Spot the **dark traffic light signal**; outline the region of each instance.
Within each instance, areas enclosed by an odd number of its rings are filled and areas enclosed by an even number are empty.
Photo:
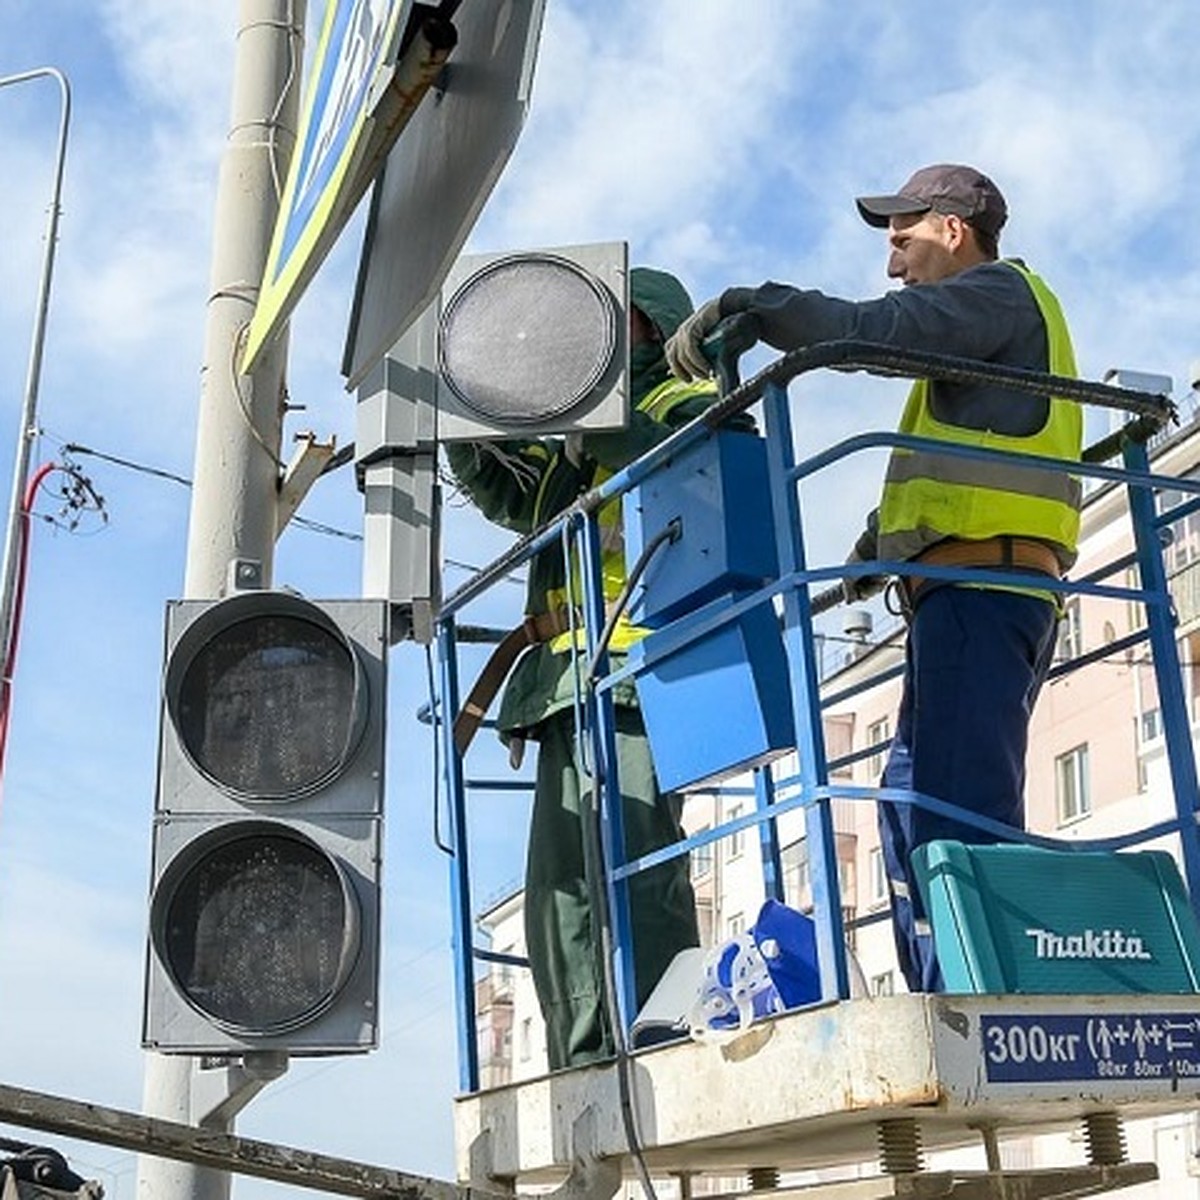
[[[312,602],[283,591],[245,591],[220,601],[176,601],[168,609],[143,1037],[145,1046],[166,1053],[235,1053],[252,1048],[306,1054],[364,1051],[376,1045],[387,612],[382,601]]]

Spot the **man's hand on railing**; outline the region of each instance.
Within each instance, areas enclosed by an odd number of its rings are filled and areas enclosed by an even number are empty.
[[[875,561],[878,557],[878,508],[868,514],[863,531],[859,535],[845,562],[849,564]],[[842,580],[842,587],[845,603],[859,603],[869,599],[884,589],[888,580],[887,575],[853,575]]]

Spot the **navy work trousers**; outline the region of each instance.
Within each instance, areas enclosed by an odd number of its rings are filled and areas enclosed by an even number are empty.
[[[913,790],[1020,829],[1024,824],[1025,759],[1030,715],[1054,653],[1057,624],[1056,607],[1044,599],[1021,593],[942,585],[921,597],[908,632],[904,686],[895,735],[882,779],[883,786]],[[892,898],[894,931],[900,965],[910,991],[940,991],[942,981],[925,913],[909,861],[915,848],[937,838],[974,843],[993,842],[996,838],[962,821],[940,816],[914,805],[880,803],[879,816],[882,850]]]

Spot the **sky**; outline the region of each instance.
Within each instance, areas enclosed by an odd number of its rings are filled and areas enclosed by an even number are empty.
[[[1170,374],[1183,402],[1200,352],[1200,248],[1191,207],[1200,177],[1200,112],[1193,100],[1195,11],[1192,0],[984,0],[955,10],[831,0],[548,0],[530,113],[522,137],[467,246],[494,252],[624,239],[633,262],[674,270],[699,302],[729,286],[776,279],[860,299],[886,289],[884,240],[856,217],[852,196],[892,191],[919,165],[970,161],[1001,184],[1012,212],[1001,247],[1039,271],[1063,300],[1085,378],[1119,367]],[[0,1082],[136,1111],[142,1096],[141,990],[165,602],[182,592],[201,355],[217,170],[227,131],[238,5],[234,0],[0,0],[0,77],[52,65],[69,77],[73,106],[56,265],[41,376],[35,463],[71,461],[103,499],[103,511],[67,514],[52,489],[38,496],[0,815]],[[382,1047],[368,1056],[296,1063],[239,1117],[239,1133],[424,1174],[451,1176],[455,1063],[446,861],[435,844],[431,737],[414,716],[427,695],[424,651],[404,644],[391,652]],[[0,90],[0,492],[8,496],[29,358],[59,118],[57,88],[45,78]],[[284,430],[354,440],[354,403],[338,370],[362,237],[358,214],[294,314],[288,379],[294,412]],[[300,511],[330,531],[292,526],[279,542],[274,581],[318,598],[359,594],[361,503],[350,470],[320,480]],[[891,382],[810,377],[793,389],[794,424],[802,451],[896,421],[903,389]],[[874,497],[879,461],[848,467],[805,511],[812,560],[840,562]],[[520,878],[525,801],[486,794],[472,813],[480,902]],[[131,1154],[0,1127],[0,1135],[54,1142],[114,1200],[133,1200],[136,1168]],[[485,563],[508,543],[451,496],[443,552],[454,563]],[[519,617],[520,590],[501,585],[496,619]],[[279,1194],[272,1185],[236,1180],[235,1197]],[[314,0],[308,12],[310,54],[325,6]],[[482,748],[481,765],[502,771],[499,752]],[[465,577],[447,562],[448,589]]]

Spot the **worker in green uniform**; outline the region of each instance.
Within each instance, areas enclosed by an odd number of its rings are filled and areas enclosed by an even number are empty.
[[[578,586],[569,589],[564,554],[555,546],[540,553],[530,564],[526,614],[518,639],[525,647],[511,672],[496,721],[501,735],[518,761],[526,738],[538,741],[538,757],[526,870],[524,905],[527,950],[547,1033],[549,1068],[574,1067],[613,1056],[614,1046],[603,1003],[603,967],[584,865],[581,800],[592,782],[578,761],[574,711],[575,683],[569,598],[578,604]],[[447,445],[450,468],[472,501],[488,519],[524,535],[550,521],[581,496],[708,407],[717,395],[711,382],[686,383],[670,375],[662,346],[694,307],[683,285],[670,274],[645,267],[630,271],[630,422],[625,430],[543,439],[512,439]],[[676,953],[700,941],[686,854],[630,878],[635,993],[640,1008]],[[628,860],[680,840],[682,796],[659,793],[633,682],[625,679],[613,689],[618,767]],[[605,601],[615,601],[625,577],[619,499],[600,510]],[[608,647],[616,659],[642,634],[622,614]],[[474,723],[482,717],[487,701],[475,706]]]

